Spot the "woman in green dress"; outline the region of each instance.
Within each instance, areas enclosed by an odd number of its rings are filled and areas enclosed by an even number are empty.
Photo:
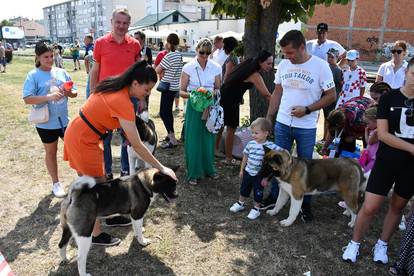
[[[202,112],[196,111],[192,106],[191,102],[188,100],[185,118],[185,144],[184,142],[187,179],[191,185],[197,185],[199,180],[206,177],[217,177],[216,171],[214,165],[214,151],[215,135],[209,132],[205,125],[206,121],[202,119]],[[196,48],[197,55],[194,60],[188,63],[183,67],[183,71],[181,77],[181,82],[180,95],[184,98],[190,98],[190,91],[203,87],[218,94],[221,82],[221,67],[215,62],[208,58],[212,51],[212,45],[209,39],[201,39]]]

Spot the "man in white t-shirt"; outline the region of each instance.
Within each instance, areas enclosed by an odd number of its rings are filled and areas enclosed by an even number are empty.
[[[210,58],[216,62],[222,67],[224,63],[228,56],[225,52],[223,47],[224,45],[223,41],[223,37],[219,36],[216,36],[214,39],[214,45],[212,53],[210,56]]]
[[[345,59],[346,51],[338,42],[331,40],[327,40],[328,32],[328,25],[325,23],[318,23],[317,28],[316,35],[317,33],[317,39],[310,40],[306,42],[307,53],[317,56],[323,60],[327,61],[327,54],[328,50],[332,48],[336,49],[339,53],[338,60],[340,66],[345,63]]]
[[[298,157],[311,159],[314,149],[316,138],[316,129],[319,110],[329,105],[335,101],[336,97],[335,86],[332,73],[328,63],[306,52],[305,38],[299,30],[291,30],[284,35],[280,43],[285,59],[280,62],[275,77],[275,88],[270,101],[266,119],[273,121],[275,113],[277,113],[275,125],[275,144],[284,149],[291,150],[293,142],[296,142]],[[310,206],[311,196],[305,196],[302,206],[302,219],[306,222],[311,221],[313,217]]]

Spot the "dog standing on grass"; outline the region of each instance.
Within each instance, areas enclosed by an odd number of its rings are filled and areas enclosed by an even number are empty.
[[[88,176],[84,176],[80,177],[71,184],[68,195],[62,203],[61,207],[60,220],[63,231],[59,246],[61,259],[66,261],[66,248],[72,236],[74,237],[78,248],[78,271],[81,276],[86,276],[86,263],[88,252],[90,248],[92,240],[92,232],[95,221],[97,217],[107,217],[115,214],[130,215],[135,236],[140,244],[144,246],[148,245],[151,241],[143,237],[142,230],[143,218],[153,198],[153,193],[161,194],[167,202],[171,202],[177,197],[176,190],[176,181],[169,176],[160,173],[158,169],[151,168],[142,170],[136,174],[130,176],[119,178],[103,183],[96,184],[95,179]],[[179,168],[172,169],[175,171]]]
[[[270,215],[276,215],[287,202],[291,198],[290,209],[288,218],[279,222],[283,226],[290,226],[295,220],[300,211],[303,200],[304,194],[317,194],[326,191],[338,191],[346,203],[348,210],[351,214],[351,220],[347,225],[351,227],[354,226],[358,209],[358,198],[360,188],[366,180],[359,164],[357,160],[346,158],[324,159],[317,159],[308,160],[294,157],[286,150],[274,150],[264,147],[265,153],[262,167],[261,174],[268,182],[274,176],[278,178],[280,191],[274,209],[266,211]]]

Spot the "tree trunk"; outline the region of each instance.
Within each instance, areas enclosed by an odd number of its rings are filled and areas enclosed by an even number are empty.
[[[260,4],[260,0],[247,0],[247,9],[245,20],[245,33],[244,37],[245,55],[248,58],[253,57],[261,50],[266,50],[273,54],[275,53],[276,34],[280,20],[281,0],[273,0],[269,8],[263,9]],[[250,120],[252,121],[259,117],[263,117],[266,115],[268,106],[265,100],[254,87],[249,91],[250,103]],[[263,78],[268,89],[272,94],[274,87],[274,71],[266,73],[262,73]]]

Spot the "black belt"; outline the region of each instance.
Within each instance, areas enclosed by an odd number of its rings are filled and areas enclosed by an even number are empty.
[[[108,132],[102,133],[92,125],[88,119],[85,116],[82,112],[80,109],[79,114],[83,121],[87,124],[89,128],[95,132],[100,138],[100,140],[104,140],[108,135],[109,134]]]

